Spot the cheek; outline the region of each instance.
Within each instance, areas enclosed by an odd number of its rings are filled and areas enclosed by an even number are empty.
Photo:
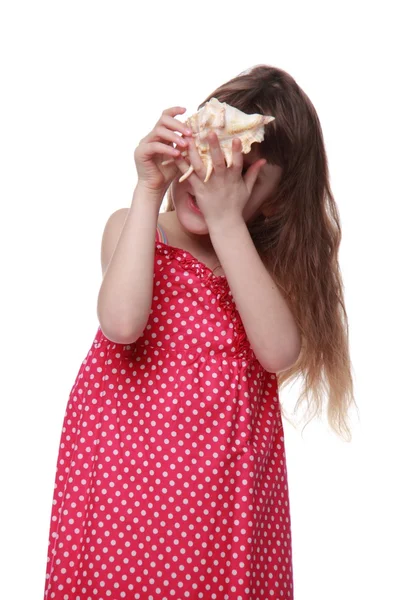
[[[183,195],[185,190],[185,187],[183,183],[181,184],[176,180],[172,183],[171,187],[172,197],[174,204],[178,202],[178,204]]]
[[[253,188],[252,194],[249,198],[243,211],[243,216],[246,221],[254,216],[261,211],[261,208],[264,202],[265,195],[258,185],[256,184]]]
[[[256,182],[256,183],[253,188],[252,192],[247,203],[247,205],[252,207],[256,209],[257,208],[261,205],[265,196],[265,189],[262,189],[262,186]]]

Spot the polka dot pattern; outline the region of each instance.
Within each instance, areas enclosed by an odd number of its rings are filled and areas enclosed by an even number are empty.
[[[156,241],[153,300],[148,323],[141,337],[133,345],[114,344],[98,329],[91,347],[82,363],[69,396],[60,441],[51,518],[45,592],[45,600],[182,600],[186,599],[229,600],[293,600],[290,510],[283,431],[276,376],[262,369],[249,344],[225,276],[218,276],[186,251]]]

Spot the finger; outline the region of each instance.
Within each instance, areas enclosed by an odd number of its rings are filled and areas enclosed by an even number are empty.
[[[163,141],[167,140],[171,143],[174,143],[182,147],[186,147],[188,142],[182,137],[167,128],[160,125],[161,126],[156,126],[152,133],[148,135],[149,141],[154,141],[152,140]]]
[[[179,157],[181,151],[167,144],[164,144],[160,142],[149,142],[151,143],[146,143],[145,147],[138,152],[145,158],[151,157],[155,154],[166,154],[175,157]]]
[[[179,182],[181,182],[185,180],[191,176],[193,174],[194,170],[193,166],[187,163],[185,159],[179,157],[174,160],[174,161],[180,171],[181,171],[182,175],[179,180]]]
[[[243,178],[249,192],[251,193],[258,176],[261,168],[267,163],[266,159],[261,158],[251,165],[246,172]]]
[[[210,154],[212,159],[212,165],[216,173],[222,173],[226,169],[225,158],[221,148],[217,134],[215,132],[211,132],[208,137],[209,149]]]
[[[178,160],[174,161],[178,168],[183,174],[179,179],[179,183],[181,183],[187,179],[192,175],[194,174],[194,170],[193,165],[188,165],[186,161],[184,160],[176,159]]]
[[[243,167],[243,161],[242,144],[240,138],[234,138],[232,141],[232,168],[241,174]]]
[[[187,158],[187,152],[185,151],[183,151],[178,154],[178,155],[173,157],[173,158],[166,160],[165,160],[160,164],[164,165],[171,164],[169,163],[175,162],[175,160],[185,159],[189,167],[190,165],[190,164]]]
[[[158,124],[163,126],[173,131],[178,131],[183,135],[191,137],[192,135],[192,131],[190,127],[184,123],[173,117],[165,113],[163,113],[158,123]]]
[[[167,165],[174,162],[176,158],[179,158],[179,156],[184,156],[186,155],[185,151],[184,153],[180,153],[180,155],[175,156],[172,158],[164,160],[161,164],[162,166]]]
[[[193,139],[188,139],[188,147],[187,151],[190,162],[194,169],[194,170],[199,177],[204,180],[205,174],[206,173],[204,165]]]
[[[184,114],[182,113],[186,112],[186,108],[178,106],[174,106],[166,109],[162,112],[162,115],[168,115],[173,117],[174,116],[178,114]]]
[[[173,159],[179,169],[182,173],[185,173],[190,165],[190,164],[187,158],[185,158],[181,155],[177,157],[176,157]]]

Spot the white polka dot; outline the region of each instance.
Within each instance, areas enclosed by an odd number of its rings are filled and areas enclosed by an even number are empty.
[[[134,344],[122,346],[107,339],[99,328],[72,387],[63,423],[53,498],[44,600],[179,600],[196,598],[206,600],[293,600],[293,585],[290,510],[284,439],[276,377],[262,368],[251,349],[226,279],[213,274],[207,267],[185,251],[156,242],[153,303],[145,330]]]

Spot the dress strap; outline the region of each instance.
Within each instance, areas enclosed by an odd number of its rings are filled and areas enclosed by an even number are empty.
[[[158,223],[156,232],[157,234],[157,241],[159,241],[165,244],[168,244],[167,239],[165,232],[161,226]]]

